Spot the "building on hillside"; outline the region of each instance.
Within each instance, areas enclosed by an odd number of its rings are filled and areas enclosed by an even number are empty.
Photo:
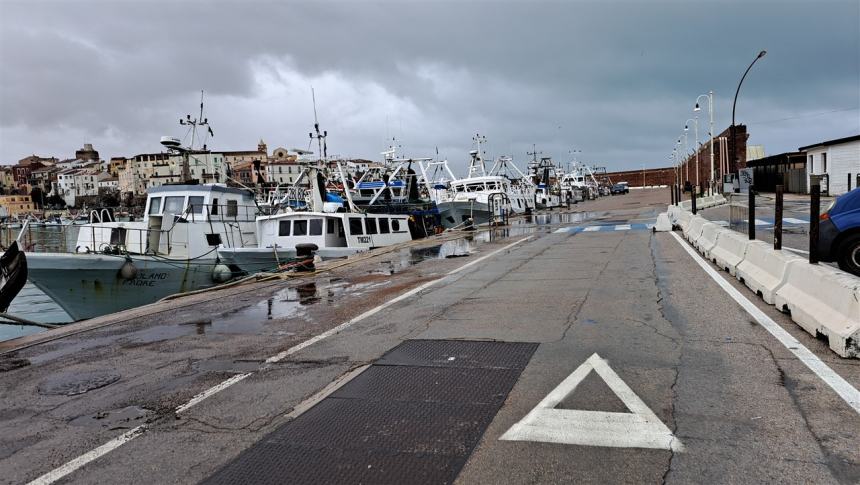
[[[826,141],[798,148],[798,150],[806,155],[807,183],[807,188],[811,186],[810,179],[813,175],[824,176],[821,180],[821,192],[831,195],[837,195],[844,194],[852,188],[856,188],[860,172],[860,135]]]
[[[46,166],[32,171],[31,174],[32,185],[35,187],[39,187],[45,194],[50,194],[53,190],[57,180],[57,175],[60,169],[55,166]]]
[[[56,164],[59,160],[55,157],[41,157],[34,154],[18,161],[17,165],[29,165],[33,163],[40,163],[44,165],[51,165]]]
[[[15,217],[32,213],[35,209],[32,201],[30,195],[0,195],[0,215],[7,217]]]
[[[94,149],[92,144],[85,143],[83,148],[76,150],[75,154],[75,158],[79,160],[86,161],[98,161],[100,160],[98,151]]]
[[[108,190],[117,191],[119,188],[118,183],[118,179],[119,178],[107,175],[97,181],[97,187],[98,191]]]
[[[13,167],[9,166],[3,166],[0,170],[0,189],[2,189],[2,194],[9,194],[14,191],[17,187],[15,180],[14,172]]]
[[[265,174],[266,178],[272,185],[283,186],[290,186],[295,184],[302,172],[302,167],[296,161],[294,157],[281,160],[271,160],[265,167]]]
[[[112,157],[109,162],[107,170],[109,174],[113,177],[118,177],[120,170],[124,169],[128,161],[128,159],[124,157]]]

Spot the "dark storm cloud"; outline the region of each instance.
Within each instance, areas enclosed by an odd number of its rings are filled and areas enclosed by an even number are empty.
[[[254,146],[260,136],[272,146],[305,145],[312,120],[310,85],[315,87],[321,121],[332,134],[330,147],[339,154],[377,158],[387,136],[396,135],[411,155],[428,155],[436,149],[452,160],[462,160],[475,131],[488,135],[492,154],[513,153],[521,161],[532,144],[564,161],[572,148],[582,149],[584,158],[618,169],[663,164],[691,111],[696,95],[715,90],[717,130],[730,123],[731,98],[739,76],[760,48],[769,51],[745,83],[738,109],[739,122],[763,121],[750,127],[751,143],[764,144],[769,153],[860,132],[860,105],[860,6],[855,2],[571,2],[565,3],[497,2],[122,2],[0,2],[0,160],[8,164],[32,152],[67,157],[83,142],[92,142],[107,156],[157,150],[157,136],[177,132],[176,118],[194,110],[199,90],[206,89],[210,115],[217,132],[212,148],[242,149]],[[813,118],[809,114],[838,109],[843,111]],[[702,111],[701,137],[706,137],[706,113]]]

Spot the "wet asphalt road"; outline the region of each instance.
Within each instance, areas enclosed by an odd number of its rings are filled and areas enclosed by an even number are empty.
[[[538,345],[456,476],[457,483],[857,483],[860,479],[860,416],[709,278],[670,234],[626,229],[621,225],[653,222],[657,210],[665,210],[665,192],[655,190],[599,200],[577,207],[583,214],[550,224],[519,223],[504,232],[471,242],[472,254],[461,258],[414,258],[414,252],[387,254],[315,279],[224,290],[215,299],[198,297],[153,310],[112,317],[121,322],[0,356],[0,483],[22,483],[37,478],[143,424],[145,431],[59,480],[78,483],[196,483],[211,476],[273,431],[294,420],[315,403],[306,401],[340,378],[354,374],[408,339],[518,342]],[[596,446],[498,439],[594,354],[598,354],[683,446],[683,450]],[[860,386],[860,361],[841,359],[736,282],[729,282],[855,388]],[[629,409],[594,371],[556,408],[613,413],[627,413]],[[426,288],[272,363],[265,360],[424,284]],[[250,375],[184,411],[176,410],[199,392],[246,373]],[[613,226],[612,230],[576,233],[552,232],[562,227],[598,224]],[[563,437],[582,440],[589,432],[570,433],[560,428]],[[373,440],[382,429],[366,431],[365,439]]]

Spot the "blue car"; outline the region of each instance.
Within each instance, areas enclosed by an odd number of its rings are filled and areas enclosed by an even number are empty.
[[[829,262],[837,262],[841,269],[854,274],[860,276],[860,188],[857,188],[835,199],[820,216],[819,237],[819,260]]]

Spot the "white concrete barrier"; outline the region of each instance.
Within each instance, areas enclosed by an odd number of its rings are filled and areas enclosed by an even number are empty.
[[[717,266],[735,276],[737,272],[737,265],[741,263],[745,258],[748,246],[752,243],[747,235],[730,230],[724,229],[720,235],[715,245],[707,255]]]
[[[842,357],[860,357],[860,278],[825,265],[814,265],[800,262],[789,264],[786,271],[786,282],[775,292],[775,304],[778,309],[790,310],[792,319],[808,332],[817,338],[826,337],[831,349]]]
[[[685,201],[681,201],[680,206],[683,210],[690,211],[692,202],[689,200],[683,200]]]
[[[668,213],[659,213],[655,224],[653,228],[654,232],[668,232],[672,230],[672,223]]]
[[[679,211],[676,223],[676,225],[680,227],[685,234],[688,229],[689,224],[693,217],[691,213],[686,211]]]
[[[727,199],[721,194],[715,194],[714,197],[715,198],[715,202],[717,205],[727,203]]]
[[[701,236],[703,225],[709,221],[700,216],[692,216],[690,221],[685,232],[685,236],[689,242],[695,245],[695,241]]]
[[[721,233],[727,231],[715,223],[707,222],[702,227],[702,231],[700,237],[694,242],[694,246],[704,255],[706,259],[711,259],[710,252],[716,245],[719,237],[721,237]]]
[[[786,251],[774,251],[771,244],[761,241],[751,241],[747,246],[743,261],[736,265],[736,277],[753,291],[760,295],[766,303],[773,304],[775,291],[785,283],[787,267],[791,264],[804,264],[806,259],[797,255]]]
[[[673,205],[669,205],[667,211],[670,220],[673,224],[677,224],[678,218],[682,210],[677,206]]]
[[[715,204],[713,196],[708,196],[710,197],[704,197],[697,199],[697,210],[700,209],[705,209],[714,206]]]

